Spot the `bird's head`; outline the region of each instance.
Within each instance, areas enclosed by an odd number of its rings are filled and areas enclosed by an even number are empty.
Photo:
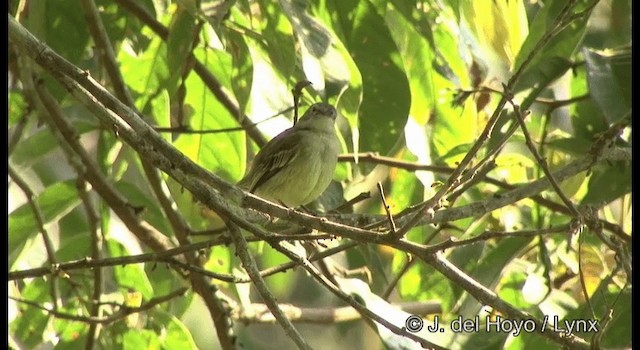
[[[310,106],[304,114],[299,120],[295,127],[300,128],[323,128],[329,126],[333,129],[333,124],[337,116],[337,112],[335,108],[331,105],[327,103],[317,103]]]

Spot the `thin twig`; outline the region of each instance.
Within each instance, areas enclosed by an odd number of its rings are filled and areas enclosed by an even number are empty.
[[[547,107],[546,113],[551,113],[556,109],[582,101],[586,99],[590,98],[590,94],[586,92],[586,94],[562,100],[558,100],[540,97],[536,97],[534,101],[539,104],[544,105]],[[457,92],[462,93],[468,94],[475,93],[485,93],[489,92],[501,95],[504,95],[504,92],[487,86],[483,86],[475,89],[458,89]]]
[[[117,95],[121,101],[134,110],[135,105],[119,69],[113,48],[93,0],[83,0],[81,2],[89,26],[89,30],[101,55],[102,60]],[[189,244],[188,232],[190,231],[184,219],[176,209],[175,203],[169,195],[164,182],[160,177],[158,171],[149,164],[147,160],[141,157],[144,172],[154,193],[171,224],[175,235],[181,244]],[[209,309],[223,349],[232,347],[232,331],[225,320],[223,307],[219,301],[214,299],[214,295],[208,288],[204,288],[207,283],[203,280],[201,275],[193,275],[189,277],[195,290],[201,295]],[[195,256],[187,254],[184,258],[191,264],[195,264],[196,260]],[[188,74],[186,66],[183,75]],[[193,31],[197,33],[199,27]]]
[[[82,0],[80,3],[84,13],[89,31],[93,39],[102,62],[112,83],[116,96],[120,99],[132,107],[134,101],[129,92],[122,76],[120,72],[115,53],[111,44],[106,30],[104,26],[97,7],[93,0]]]
[[[338,246],[323,250],[312,255],[308,257],[308,261],[311,262],[317,261],[322,259],[339,253],[346,250],[357,246],[359,244],[356,242],[348,242],[339,246]],[[262,270],[260,273],[262,277],[265,277],[291,269],[299,265],[298,263],[291,261],[286,263],[285,263]],[[243,283],[250,282],[250,279],[239,279],[236,283]]]
[[[359,162],[368,162],[376,164],[380,164],[398,168],[410,171],[419,171],[417,170],[431,171],[439,173],[449,174],[453,173],[454,169],[446,166],[430,165],[417,163],[380,155],[373,152],[364,152],[366,153],[348,154],[343,154],[338,156],[338,162],[355,162],[356,158],[357,158]]]
[[[44,216],[39,206],[36,202],[35,195],[28,184],[18,173],[9,162],[8,167],[9,176],[13,181],[23,192],[26,198],[27,203],[31,210],[37,227],[41,235],[47,255],[48,260],[50,265],[58,264],[55,255],[55,249],[49,232],[46,228]],[[57,275],[53,275],[50,286],[50,295],[54,310],[57,310],[60,304]]]
[[[103,238],[99,223],[99,217],[87,190],[87,182],[78,177],[77,183],[78,191],[86,213],[88,228],[91,238],[91,254],[92,260],[97,260],[101,258],[103,246]],[[89,315],[93,317],[101,317],[102,313],[100,306],[103,293],[103,276],[101,268],[96,268],[92,270],[93,272],[93,288],[89,310]],[[97,340],[99,336],[101,327],[97,324],[90,324],[85,345],[85,349],[94,349]]]
[[[527,230],[505,232],[503,231],[485,231],[471,238],[460,240],[455,240],[451,238],[442,242],[435,244],[429,246],[424,252],[434,253],[455,247],[468,245],[496,238],[513,237],[530,237],[554,233],[565,233],[570,231],[570,224],[565,224],[545,229]]]
[[[280,303],[280,306],[283,311],[292,322],[298,323],[321,324],[330,324],[351,321],[361,319],[362,315],[355,309],[351,306],[331,308],[304,308],[293,305]],[[242,312],[245,310],[237,310],[237,314],[232,315],[233,318],[246,323],[274,323],[275,320],[267,307],[263,304],[258,304],[252,303],[248,312]],[[394,306],[410,314],[422,315],[439,314],[442,310],[440,302],[434,301],[427,301],[423,302],[411,302],[394,304]]]
[[[166,302],[183,295],[188,291],[188,288],[181,288],[164,296],[153,298],[139,307],[129,307],[121,305],[120,310],[106,317],[82,316],[57,311],[47,307],[43,306],[31,301],[18,298],[10,297],[9,298],[16,301],[42,310],[57,318],[81,322],[89,324],[98,324],[107,325],[119,320],[123,319],[129,315],[142,312],[147,311],[158,305]]]
[[[440,207],[442,198],[450,191],[455,188],[460,184],[460,176],[471,162],[487,139],[497,122],[507,101],[507,95],[503,94],[488,122],[476,141],[451,175],[435,195],[424,203],[420,211],[414,214],[410,220],[400,229],[398,235],[404,235],[425,216],[430,220],[433,216],[434,212]],[[505,85],[505,92],[511,91],[521,77],[524,71],[530,64],[535,56],[541,52],[542,50],[554,36],[571,23],[571,17],[567,18],[571,8],[576,3],[567,2],[566,6],[561,10],[560,14],[552,24],[550,30],[548,30],[536,44]],[[498,146],[493,150],[498,151],[515,130],[512,126]],[[525,109],[529,107],[529,101],[526,106],[523,105]],[[492,159],[490,155],[484,159]]]
[[[424,170],[444,174],[451,174],[454,169],[449,167],[423,164],[405,161],[377,155],[378,154],[370,153],[359,153],[357,156],[361,162],[370,162],[376,164],[382,164],[410,171]],[[534,194],[528,198],[549,209],[565,214],[570,214],[569,210],[566,206],[550,200],[539,195]],[[515,190],[517,186],[486,176],[477,174],[471,177],[477,181],[482,181],[506,190]],[[601,221],[606,229],[617,235],[628,243],[631,241],[630,235],[623,231],[618,225],[602,220]],[[347,162],[351,162],[355,161],[356,155],[350,154],[344,154],[339,156],[339,161]],[[402,212],[395,214],[396,218],[402,217],[419,209],[417,207],[412,210],[403,210]],[[365,228],[371,229],[387,222],[385,218],[376,223],[368,224]],[[448,197],[454,197],[462,193],[458,189]]]
[[[478,183],[488,178],[487,174],[491,171],[495,169],[496,165],[495,161],[486,161],[478,168],[473,169],[473,171],[469,171],[462,176],[461,181],[461,185],[456,189],[447,197],[448,205],[453,206],[458,197],[465,193],[465,192]]]
[[[195,59],[191,53],[189,59],[194,59],[194,70],[213,94],[239,123],[246,129],[247,133],[253,141],[261,147],[267,143],[266,139],[259,130],[242,111],[238,104],[225,90],[221,84],[209,71],[206,66],[196,59]],[[138,2],[129,0],[114,0],[118,4],[129,11],[140,20],[147,25],[161,38],[166,41],[169,36],[169,30],[142,6]]]
[[[629,284],[629,281],[627,280],[620,290],[613,302],[607,308],[604,312],[604,316],[600,317],[600,326],[597,333],[593,336],[591,341],[592,349],[599,349],[601,348],[600,344],[603,337],[606,333],[607,328],[612,320],[613,310],[625,290]],[[608,280],[612,280],[610,276]]]
[[[391,281],[390,281],[382,294],[382,299],[388,299],[391,294],[402,277],[418,260],[414,258],[410,253],[406,253],[407,259]],[[422,244],[428,244],[443,230],[452,226],[445,224],[437,227],[432,234],[425,238]]]
[[[253,123],[240,127],[223,128],[219,129],[207,130],[191,130],[188,126],[182,125],[175,127],[154,127],[155,130],[160,133],[192,134],[201,135],[224,133],[236,132],[241,131],[246,131],[248,126],[254,127],[260,124],[277,117],[285,114],[289,112],[295,108],[293,107],[287,107],[281,111],[258,122]]]
[[[48,267],[44,267],[8,272],[8,281],[15,280],[40,277],[52,274],[64,274],[75,270],[94,269],[102,267],[119,266],[149,262],[160,262],[173,263],[178,261],[170,258],[191,251],[198,251],[219,244],[219,240],[211,240],[178,247],[160,252],[124,256],[98,259],[87,258],[66,262],[59,263]],[[221,274],[215,278],[231,282],[235,281],[234,276]]]
[[[8,153],[7,155],[10,156],[15,149],[15,147],[20,140],[24,132],[24,130],[27,124],[28,119],[26,114],[24,114],[13,127],[13,132],[10,134],[7,147]]]
[[[552,328],[544,327],[542,322],[533,316],[514,307],[500,298],[492,291],[474,280],[450,262],[441,254],[438,253],[436,254],[430,254],[418,255],[421,259],[441,273],[448,279],[468,292],[477,300],[484,305],[489,305],[494,307],[507,317],[511,319],[525,320],[530,321],[535,323],[535,331],[552,340],[557,343],[573,349],[589,349],[589,344],[584,340],[574,334],[568,334],[563,331],[557,331]]]
[[[579,278],[581,289],[592,317],[595,319],[595,313],[587,288],[585,280],[585,274],[583,266],[582,256],[582,252],[584,243],[584,230],[579,229],[579,233],[580,235],[578,245],[578,260]]]
[[[383,317],[374,313],[358,302],[352,297],[346,294],[307,260],[299,256],[291,250],[277,244],[271,243],[271,235],[246,222],[242,219],[237,217],[233,220],[244,228],[248,230],[256,235],[261,237],[275,249],[289,258],[301,266],[313,277],[332,293],[353,307],[364,316],[381,324],[393,332],[411,339],[419,343],[425,348],[442,349],[442,348],[414,334],[407,332],[406,329],[397,327]]]
[[[77,166],[78,174],[82,176],[91,183],[92,188],[105,200],[110,207],[136,237],[148,246],[156,251],[162,251],[167,250],[173,247],[173,243],[163,234],[159,232],[151,225],[139,219],[134,209],[122,195],[115,189],[111,183],[101,172],[92,157],[89,155],[76,137],[77,133],[70,123],[68,122],[58,104],[42,84],[36,84],[36,90],[43,104],[48,112],[47,115],[52,121],[54,126],[60,131],[62,139],[60,141],[68,144],[76,155],[80,157],[82,165],[71,162],[72,166]]]
[[[388,299],[402,277],[415,263],[417,260],[413,259],[413,256],[409,254],[406,254],[407,259],[404,263],[398,270],[394,277],[389,282],[384,291],[382,292],[381,297],[386,300]]]
[[[67,275],[73,271],[90,269],[97,270],[103,267],[122,266],[131,264],[148,263],[165,263],[218,280],[231,283],[247,283],[252,282],[250,278],[239,277],[232,275],[219,273],[207,270],[195,265],[184,263],[171,257],[183,254],[189,251],[197,251],[221,244],[228,244],[228,242],[217,239],[178,247],[161,253],[149,253],[119,257],[104,258],[100,259],[93,258],[89,259],[85,258],[73,261],[63,262],[57,264],[50,267],[44,267],[8,272],[8,281],[30,278],[35,278],[50,275]],[[316,261],[333,255],[356,246],[356,242],[349,242],[338,246],[327,249],[314,255],[309,257],[309,261]],[[294,268],[298,264],[291,262],[278,265],[264,270],[259,273],[263,277],[267,277]],[[272,240],[277,241],[282,237],[275,236]]]
[[[267,287],[266,284],[261,276],[254,259],[249,252],[247,243],[238,227],[233,223],[227,221],[227,225],[236,246],[236,254],[240,259],[245,269],[252,280],[258,292],[268,308],[284,330],[287,335],[295,342],[300,349],[312,349],[286,316]]]
[[[554,189],[563,202],[569,209],[572,216],[578,218],[580,214],[571,201],[560,187],[558,183],[549,169],[546,160],[544,160],[538,152],[534,144],[524,121],[524,117],[519,107],[512,99],[508,99],[509,104],[513,107],[514,113],[525,138],[525,142],[529,150],[536,160]]]
[[[328,213],[338,213],[344,209],[347,208],[351,207],[357,203],[370,198],[371,196],[370,192],[361,192],[361,193],[349,200],[342,204],[338,207],[334,209],[333,209]]]
[[[24,49],[33,54],[33,58],[68,87],[72,93],[89,105],[91,110],[105,122],[119,125],[121,136],[136,149],[147,157],[154,159],[163,170],[196,192],[195,187],[200,187],[192,177],[186,177],[185,174],[194,174],[219,190],[231,201],[240,201],[252,208],[286,220],[297,222],[305,226],[330,232],[337,232],[346,237],[357,240],[381,243],[384,236],[377,233],[328,222],[327,220],[311,216],[268,202],[239,190],[228,183],[201,168],[183,156],[150,129],[148,125],[97,85],[81,71],[58,58],[54,53],[31,41],[36,39],[22,34],[10,19],[10,34],[15,43],[25,45]],[[106,105],[115,110],[137,129],[135,135],[119,118],[104,111],[104,107],[89,98],[87,92],[72,87],[79,82],[89,89],[93,95]],[[509,199],[511,203],[520,199],[519,194],[529,198],[544,189],[548,183],[544,178],[515,190],[519,195]],[[563,177],[584,170],[591,165],[594,157],[590,157],[590,163],[585,165],[582,159],[568,165],[561,170]],[[620,150],[605,152],[608,159],[623,159],[629,157],[628,152]],[[434,218],[447,221],[456,216],[440,215],[441,211],[434,214]],[[59,75],[60,72],[67,72],[78,81]],[[478,211],[466,213],[461,215],[474,215]],[[507,203],[502,202],[497,204],[499,208]],[[243,215],[251,216],[250,210]],[[211,197],[203,197],[204,202]],[[484,208],[486,204],[482,203],[480,209]],[[555,175],[560,180],[560,174]],[[153,141],[153,145],[146,144]]]
[[[383,206],[385,210],[387,217],[388,223],[389,221],[390,234],[395,235],[395,234],[397,230],[396,225],[394,221],[393,216],[390,210],[390,206],[388,205],[384,194],[384,190],[382,184],[378,181],[377,185]]]
[[[72,79],[48,70],[76,96],[89,105],[98,109],[95,114],[111,123],[123,127],[121,134],[137,150],[147,152],[160,167],[195,195],[203,203],[233,218],[238,225],[255,233],[257,228],[235,214],[238,210],[228,205],[227,198],[223,198],[217,193],[207,188],[200,182],[184,175],[192,165],[186,160],[178,157],[173,159],[175,151],[156,138],[155,134],[145,129],[146,125],[140,124],[136,116],[110,99],[109,94],[103,92],[84,75],[72,73]],[[386,241],[375,233],[329,222],[325,219],[318,218],[273,204],[242,192],[234,192],[232,187],[227,188],[236,198],[250,207],[260,210],[281,218],[319,229],[371,243],[384,244],[413,254],[417,254],[426,261],[438,266],[439,262],[424,253],[422,246],[405,240]],[[473,283],[462,283],[461,286],[479,300],[493,306],[498,310],[506,314],[521,318],[527,317],[513,311],[508,304],[483,290]],[[145,138],[139,139],[130,134],[131,129],[118,118],[100,109],[100,104],[91,104],[91,98],[80,89],[74,90],[74,78],[86,86],[93,97],[105,102],[132,126],[135,131]],[[544,331],[545,336],[567,346],[583,347],[583,340],[575,336],[560,338],[555,333]],[[449,279],[457,283],[460,278],[467,281],[474,281],[460,270],[451,269],[448,265],[437,268]],[[605,157],[628,157],[627,151],[617,149],[605,153]],[[201,177],[224,189],[227,184],[211,176]],[[10,35],[12,40],[16,37],[15,26],[10,17]],[[48,64],[45,60],[41,62],[37,52],[33,57],[44,67]],[[158,151],[149,152],[147,138]],[[577,160],[571,169],[582,166],[581,160]],[[373,314],[372,318],[384,325],[384,320],[375,319]],[[590,162],[586,167],[592,166],[592,156]],[[397,330],[401,334],[406,335],[396,328],[389,328]],[[53,57],[47,53],[46,58]],[[297,259],[295,255],[289,258]],[[199,174],[197,169],[193,173]],[[319,275],[319,280],[324,277]]]
[[[296,124],[298,120],[299,112],[299,101],[302,95],[302,92],[305,87],[312,85],[312,84],[309,80],[304,80],[297,83],[296,82],[295,88],[291,90],[293,98],[294,106],[293,105],[294,113],[293,125],[297,125]]]

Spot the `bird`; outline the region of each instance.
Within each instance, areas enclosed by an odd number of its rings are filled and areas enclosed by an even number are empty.
[[[290,208],[294,208],[308,204],[320,196],[326,189],[332,180],[341,146],[334,127],[337,111],[331,104],[321,102],[311,105],[295,125],[287,129],[269,141],[258,153],[255,157],[250,168],[241,180],[237,183],[239,187],[266,200],[282,204]]]

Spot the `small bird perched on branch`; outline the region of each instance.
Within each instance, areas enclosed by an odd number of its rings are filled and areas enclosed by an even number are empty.
[[[326,103],[316,103],[310,107],[295,125],[279,134],[264,146],[257,154],[250,169],[238,183],[240,187],[267,200],[283,204],[288,207],[293,208],[310,203],[324,192],[332,180],[337,162],[337,157],[341,147],[335,131],[334,124],[337,114],[336,108]]]

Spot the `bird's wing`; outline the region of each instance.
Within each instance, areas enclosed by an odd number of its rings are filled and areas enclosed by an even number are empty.
[[[252,193],[260,186],[271,178],[299,155],[300,141],[296,135],[291,133],[283,133],[275,138],[264,147],[255,158],[247,180],[251,181],[249,191]]]

